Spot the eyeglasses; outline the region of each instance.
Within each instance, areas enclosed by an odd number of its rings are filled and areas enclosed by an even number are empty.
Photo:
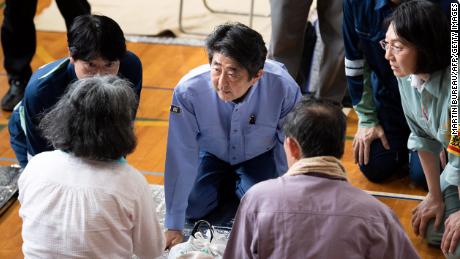
[[[388,50],[389,47],[390,49],[394,54],[398,54],[403,48],[392,45],[386,41],[384,40],[383,40],[379,41],[380,46],[386,51],[387,50]]]

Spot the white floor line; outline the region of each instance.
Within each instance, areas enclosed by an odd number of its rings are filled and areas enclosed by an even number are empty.
[[[399,199],[414,200],[421,201],[426,197],[424,196],[417,195],[413,195],[394,193],[384,192],[370,191],[365,190],[367,193],[371,195],[376,197],[391,198]]]

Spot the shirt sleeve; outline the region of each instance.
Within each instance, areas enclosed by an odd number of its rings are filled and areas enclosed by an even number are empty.
[[[47,151],[53,150],[52,146],[48,144],[47,140],[43,138],[39,129],[39,125],[42,117],[47,111],[45,109],[46,105],[41,102],[42,98],[41,97],[42,92],[38,91],[35,85],[28,85],[25,95],[23,99],[22,104],[24,108],[24,118],[26,138],[27,150],[28,154],[34,156],[39,153]],[[37,80],[31,81],[33,84],[37,83]]]
[[[248,207],[248,199],[251,199],[246,194],[242,199],[235,218],[235,222],[232,229],[225,251],[223,258],[233,258],[237,259],[242,258],[257,258],[258,241],[257,232],[257,224],[255,224],[255,213],[252,213]]]
[[[445,167],[442,174],[441,183],[443,183],[443,179],[450,185],[460,186],[460,135],[454,136],[456,135],[451,135],[449,143],[447,149],[448,162]],[[447,87],[451,88],[451,82],[447,81],[446,85],[441,86],[443,87]],[[442,190],[446,187],[441,184]],[[459,66],[460,60],[458,60],[457,67]],[[452,121],[450,117],[449,117],[450,124]],[[449,107],[450,109],[450,104]]]
[[[142,80],[143,75],[142,64],[138,57],[133,54],[132,53],[133,59],[133,65],[134,75],[132,79],[132,83],[134,84],[134,89],[137,95],[139,99],[141,95],[142,85],[143,81]]]
[[[136,109],[137,110],[139,103],[141,94],[142,86],[143,81],[142,80],[143,75],[142,68],[142,64],[139,58],[132,52],[128,51],[125,57],[120,64],[120,72],[122,76],[129,80],[132,84],[132,88],[136,94],[138,102]]]
[[[183,229],[185,218],[185,212],[188,202],[188,197],[196,178],[199,158],[197,137],[199,133],[198,126],[192,105],[184,100],[183,93],[179,93],[178,88],[174,91],[169,119],[168,140],[167,147],[165,173],[165,189],[166,209],[165,228],[170,229],[179,230]]]
[[[290,83],[294,84],[294,87],[289,87],[286,89],[294,89],[288,93],[284,100],[283,105],[277,127],[277,133],[276,131],[277,140],[274,149],[275,156],[275,160],[277,167],[277,171],[279,175],[284,174],[287,170],[287,161],[283,145],[284,141],[285,135],[282,128],[284,123],[285,118],[287,115],[295,106],[300,100],[302,96],[300,89],[294,81],[285,83],[289,84]]]
[[[410,114],[411,106],[410,108],[411,102],[405,91],[400,90],[401,102],[405,118],[411,132],[408,139],[407,145],[408,149],[413,150],[424,150],[432,153],[436,155],[441,151],[443,147],[441,143],[437,140],[427,135],[423,129],[419,127],[417,122],[407,114]],[[407,78],[398,78],[398,84],[400,89],[404,89],[411,86],[405,84],[404,80],[407,80]]]
[[[20,175],[18,179],[18,189],[20,190],[18,193],[18,200],[22,206],[24,204],[25,194],[30,181],[29,182],[30,175],[29,177],[30,173],[29,171],[34,171],[35,167],[32,159],[30,163],[29,161],[27,168],[26,166],[23,171]],[[20,210],[20,215],[22,218],[22,210]]]
[[[444,176],[446,181],[451,185],[460,186],[460,136],[451,136],[450,142],[449,142],[447,150],[448,152],[448,162],[445,167],[443,173]]]
[[[343,23],[342,27],[343,31],[345,52],[345,72],[347,79],[348,88],[352,99],[352,103],[355,110],[358,115],[359,121],[358,123],[359,127],[369,128],[378,124],[377,111],[374,103],[370,79],[370,71],[367,65],[362,51],[360,48],[360,41],[355,29],[355,24],[351,0],[345,0],[343,6]]]
[[[422,150],[430,152],[437,156],[443,148],[442,144],[435,139],[429,136],[409,117],[405,113],[406,120],[411,132],[408,139],[407,145],[408,149],[417,151]],[[404,109],[404,103],[403,106]]]
[[[156,209],[156,205],[152,198],[152,196],[147,183],[144,183],[141,189],[140,195],[135,205],[135,210],[133,234],[133,252],[141,259],[146,259],[155,258],[161,255],[164,249],[164,235],[157,218]]]

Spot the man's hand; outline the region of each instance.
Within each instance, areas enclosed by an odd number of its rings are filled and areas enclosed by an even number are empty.
[[[460,236],[460,211],[457,211],[449,216],[445,222],[445,230],[443,235],[441,244],[441,248],[444,254],[453,253],[454,253],[458,243]]]
[[[371,143],[376,139],[380,139],[384,148],[388,150],[390,147],[385,135],[383,128],[379,125],[369,128],[358,128],[357,132],[355,135],[354,140],[352,145],[355,159],[355,163],[359,163],[359,165],[367,165],[369,161],[369,157],[370,147]]]
[[[181,230],[166,230],[164,234],[165,234],[166,245],[165,246],[165,250],[169,249],[183,241],[183,235]]]
[[[424,200],[412,211],[412,224],[413,230],[416,235],[420,235],[423,237],[425,237],[427,225],[430,219],[435,218],[435,229],[439,229],[444,212],[444,203],[442,199],[434,199],[429,192]]]

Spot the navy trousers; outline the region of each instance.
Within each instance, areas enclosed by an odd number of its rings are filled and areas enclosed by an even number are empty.
[[[407,149],[407,143],[410,132],[406,119],[402,110],[397,84],[390,84],[385,87],[380,88],[373,84],[373,97],[377,110],[377,114],[380,125],[384,128],[385,134],[390,146],[390,150],[386,150],[381,143],[381,139],[377,139],[372,142],[370,147],[369,162],[367,165],[361,165],[360,169],[365,176],[372,182],[381,182],[389,178],[398,171],[405,170],[409,167],[409,175],[412,181],[421,186],[426,187],[426,182],[417,152],[411,151]],[[373,73],[371,77],[377,77]]]
[[[391,177],[393,173],[403,169],[407,165],[409,165],[409,176],[412,181],[418,185],[426,188],[426,181],[417,152],[408,150],[406,146],[407,142],[407,139],[403,140],[397,139],[391,139],[387,137],[390,144],[390,150],[386,150],[381,143],[380,139],[377,139],[372,142],[369,157],[369,163],[366,165],[360,165],[360,169],[365,176],[372,182],[381,182]]]
[[[187,219],[200,219],[209,214],[219,206],[225,208],[225,202],[236,196],[238,200],[255,184],[262,181],[278,177],[275,164],[273,149],[245,162],[233,165],[219,159],[210,153],[205,152],[201,157],[198,174],[191,192],[188,199],[188,206],[186,212]]]

